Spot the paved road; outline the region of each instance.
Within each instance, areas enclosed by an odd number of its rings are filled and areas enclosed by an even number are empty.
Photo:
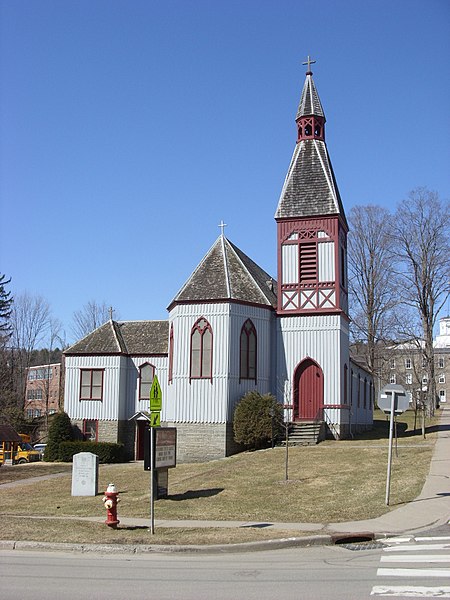
[[[375,598],[450,598],[450,536],[408,536],[393,538],[383,547],[350,545],[346,547],[328,546],[237,554],[196,555],[192,554],[155,554],[144,556],[85,555],[53,552],[0,551],[1,600],[56,598],[60,600],[72,600],[87,597],[91,600],[129,600],[153,598],[161,600],[256,600],[279,598],[286,600],[371,600]]]

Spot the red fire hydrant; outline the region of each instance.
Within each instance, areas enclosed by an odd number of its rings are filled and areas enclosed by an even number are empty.
[[[107,519],[104,523],[115,529],[120,522],[117,518],[117,513],[118,493],[114,484],[110,483],[107,488],[103,497],[102,500],[107,511]]]

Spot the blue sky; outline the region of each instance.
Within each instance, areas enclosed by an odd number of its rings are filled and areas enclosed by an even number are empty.
[[[414,188],[423,185],[448,199],[450,186],[449,125],[450,0],[327,1],[321,0],[227,0],[160,0],[0,0],[0,196],[1,204],[0,271],[12,279],[12,291],[43,295],[65,327],[70,342],[72,314],[92,299],[113,305],[122,319],[166,319],[166,307],[218,236],[220,220],[227,222],[226,236],[276,278],[276,227],[273,217],[296,139],[294,120],[306,69],[301,64],[309,53],[315,59],[314,78],[327,118],[327,144],[346,211],[356,204],[379,204],[392,208]]]

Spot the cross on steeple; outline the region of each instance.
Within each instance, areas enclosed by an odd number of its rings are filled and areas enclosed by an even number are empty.
[[[308,69],[306,73],[308,76],[308,74],[312,74],[311,68],[311,64],[315,64],[316,62],[314,59],[313,61],[309,55],[308,56],[306,62],[301,63],[304,65],[307,65],[307,69]]]
[[[110,307],[109,308],[109,315],[111,322],[113,319],[113,314],[114,310],[112,306]]]
[[[221,235],[224,236],[224,228],[228,225],[224,223],[222,219],[220,223],[218,226],[220,229],[221,227]]]

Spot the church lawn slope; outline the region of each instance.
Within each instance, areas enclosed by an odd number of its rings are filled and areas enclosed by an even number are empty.
[[[373,518],[415,498],[420,492],[428,472],[437,428],[431,423],[425,441],[418,431],[415,435],[408,426],[409,415],[401,420],[402,436],[399,440],[397,458],[394,453],[391,490],[391,508],[384,506],[387,458],[386,422],[383,415],[376,421],[380,436],[373,439],[335,442],[327,441],[312,447],[289,447],[288,480],[284,480],[286,451],[283,447],[239,454],[229,458],[202,464],[182,464],[169,471],[169,497],[155,503],[155,519],[184,519],[235,520],[322,523]],[[71,497],[71,474],[64,475],[59,478],[22,484],[6,489],[0,488],[0,513],[5,524],[4,516],[13,515],[102,517],[105,513],[100,497],[109,482],[114,482],[120,493],[119,516],[149,518],[149,472],[144,472],[142,462],[123,465],[100,465],[99,495],[95,497]],[[6,529],[2,527],[1,538],[6,539]]]

